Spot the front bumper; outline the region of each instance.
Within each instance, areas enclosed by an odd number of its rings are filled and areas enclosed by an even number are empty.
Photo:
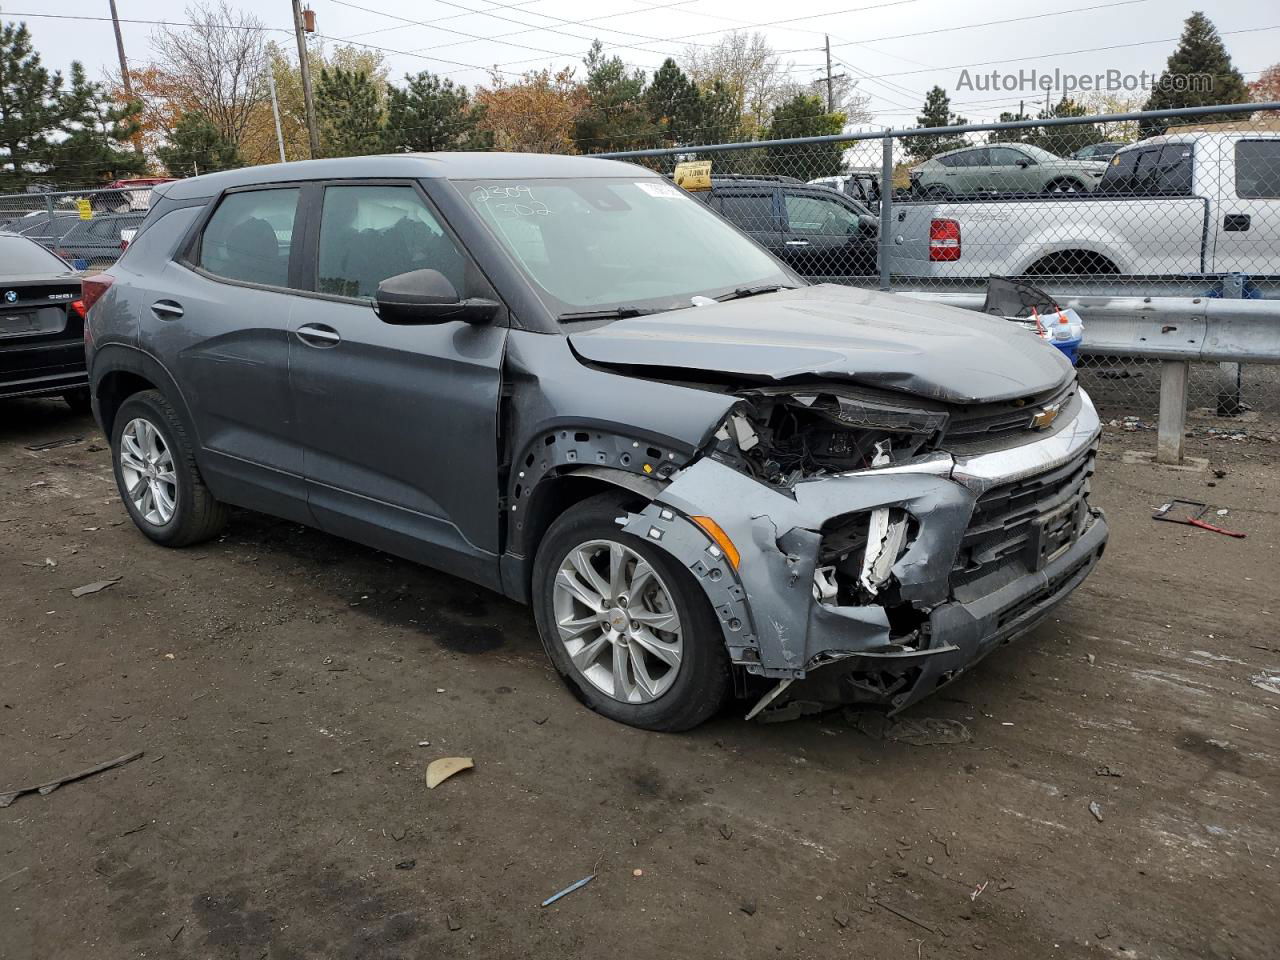
[[[624,520],[625,529],[658,543],[683,562],[700,581],[717,612],[732,661],[750,674],[782,680],[807,680],[813,699],[879,702],[897,711],[953,679],[996,647],[1029,630],[1086,577],[1101,555],[1109,533],[1104,517],[1087,505],[1088,481],[1101,424],[1084,391],[1071,420],[1030,443],[999,452],[963,457],[935,454],[915,462],[804,481],[788,491],[769,487],[707,457],[683,469],[647,509]],[[903,511],[916,520],[915,532],[891,568],[893,587],[879,603],[847,604],[815,599],[815,578],[824,532],[838,518],[885,508]],[[711,516],[742,554],[735,571],[688,516]],[[904,610],[913,627],[903,627]]]

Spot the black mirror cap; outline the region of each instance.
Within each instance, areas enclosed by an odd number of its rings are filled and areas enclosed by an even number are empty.
[[[374,299],[375,310],[380,319],[390,324],[428,324],[454,321],[485,322],[492,319],[501,307],[496,301],[477,298],[463,300],[448,278],[438,270],[422,269],[389,277],[379,284]]]

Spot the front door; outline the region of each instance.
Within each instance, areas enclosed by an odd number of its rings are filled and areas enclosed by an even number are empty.
[[[784,204],[786,215],[786,241],[784,258],[792,268],[808,278],[860,276],[870,273],[874,265],[874,245],[863,227],[863,219],[843,197],[822,192],[793,192],[789,189],[784,192]]]
[[[372,299],[381,280],[417,269],[436,269],[451,280],[460,297],[496,297],[415,183],[345,183],[313,186],[306,204],[312,215],[311,293],[292,315],[289,340],[290,374],[311,511],[318,525],[331,532],[483,582],[497,583],[499,489],[497,422],[502,354],[507,329],[503,318],[485,325],[456,321],[435,324],[395,325],[383,322],[374,311]]]

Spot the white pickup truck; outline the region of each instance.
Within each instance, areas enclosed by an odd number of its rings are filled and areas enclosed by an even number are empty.
[[[1095,193],[1030,199],[896,202],[886,230],[890,235],[890,272],[896,277],[944,280],[976,279],[991,276],[1179,276],[1236,272],[1257,276],[1280,276],[1280,133],[1217,132],[1172,134],[1145,140],[1114,154]]]

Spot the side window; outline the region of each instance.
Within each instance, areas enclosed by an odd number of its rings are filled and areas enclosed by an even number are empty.
[[[776,229],[773,208],[773,199],[771,194],[732,194],[721,196],[721,211],[723,216],[745,231],[770,232]]]
[[[1099,192],[1114,193],[1130,193],[1133,188],[1133,178],[1138,155],[1140,151],[1133,150],[1114,153],[1098,189]]]
[[[288,287],[288,260],[299,194],[298,188],[243,191],[226,195],[205,227],[200,242],[198,265],[209,273],[229,279],[282,287]]]
[[[858,235],[861,223],[857,215],[835,200],[808,195],[784,194],[785,204],[789,229],[794,233],[823,236],[844,237]]]
[[[468,295],[466,259],[412,186],[353,185],[325,187],[319,239],[318,290],[322,293],[355,298],[372,298],[382,280],[418,269],[434,269],[446,276],[462,298]],[[539,236],[523,238],[532,248],[541,245]],[[536,257],[540,251],[531,249]]]
[[[964,164],[964,154],[958,153],[944,156],[938,158],[938,162],[947,167],[957,167]]]
[[[1193,149],[1191,144],[1173,144],[1164,146],[1161,150],[1153,188],[1156,192],[1167,195],[1188,196],[1192,193],[1192,160]]]
[[[989,149],[990,164],[996,166],[1015,166],[1020,162],[1028,159],[1023,153],[1015,149],[1007,147],[996,147]]]
[[[1240,141],[1235,144],[1235,182],[1237,195],[1243,199],[1280,199],[1280,139],[1273,140]]]

